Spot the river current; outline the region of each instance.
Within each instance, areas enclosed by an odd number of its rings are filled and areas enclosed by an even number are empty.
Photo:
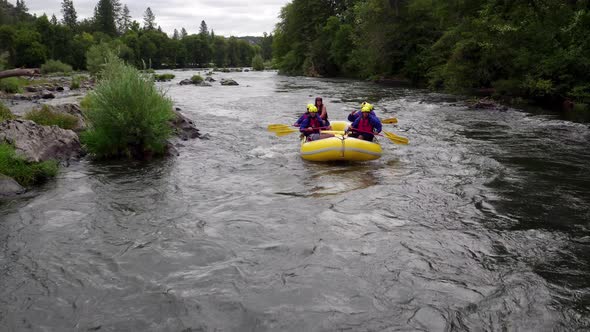
[[[209,139],[182,142],[178,157],[144,163],[79,161],[61,169],[58,178],[18,199],[0,203],[0,331],[566,331],[590,329],[590,131],[588,125],[561,120],[555,115],[529,113],[517,110],[470,110],[450,97],[418,90],[383,87],[360,81],[279,76],[273,72],[215,74],[213,78],[232,77],[240,86],[178,86],[177,82],[196,73],[191,71],[174,71],[177,77],[170,83],[158,83]],[[312,163],[301,160],[297,135],[277,137],[265,130],[268,123],[292,123],[316,95],[323,97],[331,120],[342,120],[365,99],[373,103],[380,118],[398,117],[399,125],[383,125],[385,130],[410,138],[409,146],[397,146],[382,137],[384,155],[380,160],[356,164]]]

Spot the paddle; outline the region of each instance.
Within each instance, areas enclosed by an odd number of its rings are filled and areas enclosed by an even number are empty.
[[[295,127],[299,127],[294,125],[278,124],[269,124],[267,128],[268,131],[273,132],[277,134],[277,136],[282,136],[290,134],[296,132],[301,132],[298,130],[292,128]],[[316,129],[327,129],[330,127],[319,127],[317,128],[313,128]]]
[[[349,128],[349,130],[355,131],[357,132],[375,135],[388,138],[389,139],[394,143],[398,144],[402,144],[405,145],[409,143],[409,139],[392,133],[391,132],[383,131],[383,135],[381,134],[363,131],[353,128]]]
[[[396,124],[398,123],[398,119],[396,118],[389,118],[381,120],[381,123],[384,124]]]

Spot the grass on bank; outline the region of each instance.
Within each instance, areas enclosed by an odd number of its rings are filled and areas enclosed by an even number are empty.
[[[202,77],[199,75],[194,75],[191,77],[191,81],[195,84],[198,84],[202,82],[203,82],[203,77]]]
[[[58,60],[47,60],[46,63],[41,66],[41,71],[43,74],[56,73],[63,73],[67,75],[73,71],[72,66],[69,65],[62,62]]]
[[[46,161],[38,163],[30,163],[26,161],[21,157],[16,154],[14,147],[8,144],[0,144],[0,174],[3,174],[12,178],[23,186],[30,186],[39,183],[41,183],[56,175],[58,171],[58,163],[55,161]]]
[[[8,107],[6,107],[1,101],[0,104],[0,122],[4,121],[5,120],[11,120],[16,118],[16,116],[10,111]]]
[[[78,119],[74,116],[69,114],[55,112],[50,109],[48,105],[44,105],[39,109],[34,109],[26,113],[24,117],[25,119],[30,120],[40,125],[48,126],[55,125],[63,129],[74,129],[78,123]]]
[[[110,56],[100,76],[100,80],[93,91],[89,93],[82,104],[88,123],[89,129],[80,136],[89,153],[98,158],[127,158],[144,159],[154,155],[162,155],[165,151],[167,140],[172,132],[169,122],[174,116],[172,109],[172,101],[157,89],[151,77],[126,64],[120,59],[115,56]]]
[[[10,77],[6,78],[0,79],[0,90],[1,90],[7,93],[22,93],[24,89],[22,89],[26,84],[26,80],[21,78],[13,77]]]
[[[175,75],[170,73],[166,73],[162,74],[154,74],[154,77],[155,81],[161,82],[165,81],[169,81],[175,78]]]

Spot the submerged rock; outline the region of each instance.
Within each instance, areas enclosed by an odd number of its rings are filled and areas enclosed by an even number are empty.
[[[82,153],[81,145],[78,137],[74,131],[62,129],[56,126],[45,126],[39,125],[32,121],[26,120],[10,120],[0,123],[0,142],[6,141],[14,146],[17,153],[30,162],[40,162],[53,159],[62,161],[80,157]]]
[[[235,86],[239,85],[235,80],[231,79],[221,79],[220,84],[224,86]]]
[[[182,85],[190,85],[194,83],[189,79],[185,79],[183,80],[182,80],[177,84]]]
[[[14,196],[22,193],[26,190],[21,186],[13,179],[2,174],[0,174],[0,198]]]
[[[208,78],[207,76],[204,80],[207,82],[215,82],[217,81],[213,78],[208,76]]]
[[[181,114],[178,110],[174,110],[176,117],[172,120],[171,124],[175,131],[177,136],[181,139],[184,140],[199,138],[201,135],[199,131],[196,127],[193,121]]]

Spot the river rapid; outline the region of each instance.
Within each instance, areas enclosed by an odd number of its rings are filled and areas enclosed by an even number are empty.
[[[566,331],[590,329],[590,130],[587,124],[565,121],[552,114],[534,114],[516,110],[469,110],[448,96],[417,90],[381,87],[367,82],[280,76],[273,72],[226,73],[212,76],[234,78],[240,86],[179,86],[176,82],[194,75],[194,71],[174,71],[177,77],[170,83],[158,83],[209,139],[182,142],[178,157],[146,163],[80,161],[63,168],[56,179],[18,199],[0,203],[0,331]],[[342,120],[365,99],[373,103],[380,118],[398,117],[399,125],[383,125],[385,130],[410,138],[409,146],[397,146],[382,137],[383,157],[376,161],[356,164],[312,163],[301,160],[297,135],[277,137],[265,130],[268,123],[292,123],[316,95],[323,97],[331,120]]]

